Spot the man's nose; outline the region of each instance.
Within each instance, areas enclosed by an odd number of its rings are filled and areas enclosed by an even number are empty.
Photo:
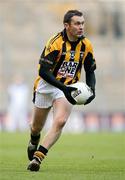
[[[83,29],[83,24],[80,24],[80,29]]]

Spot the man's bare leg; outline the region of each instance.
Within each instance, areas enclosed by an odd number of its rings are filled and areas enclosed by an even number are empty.
[[[28,147],[27,151],[29,160],[32,160],[33,158],[34,153],[37,149],[38,144],[40,140],[40,133],[45,123],[47,116],[49,112],[50,108],[44,109],[46,108],[42,108],[34,107],[34,111],[33,118],[31,124],[31,137]]]

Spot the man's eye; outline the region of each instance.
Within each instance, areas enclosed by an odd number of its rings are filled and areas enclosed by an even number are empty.
[[[80,23],[75,23],[76,25],[80,25]]]
[[[76,25],[84,25],[84,22],[80,23],[81,22],[77,22]]]

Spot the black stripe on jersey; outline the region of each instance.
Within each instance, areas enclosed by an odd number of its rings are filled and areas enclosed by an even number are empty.
[[[62,63],[65,59],[66,53],[66,42],[64,42],[62,46],[62,54],[58,63],[54,70],[53,74],[56,78],[57,74],[57,73]]]
[[[49,43],[50,45],[59,34],[58,34],[53,37],[52,36],[52,40],[51,38]]]
[[[77,42],[73,42],[69,43],[71,44],[71,54],[73,50],[74,52],[74,56],[75,58],[75,50],[78,43],[78,40]],[[72,55],[70,55],[70,60],[68,61],[74,61],[74,58],[72,58]]]

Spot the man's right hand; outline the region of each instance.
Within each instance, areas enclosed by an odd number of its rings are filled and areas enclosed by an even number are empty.
[[[74,87],[65,86],[65,89],[64,87],[63,91],[65,95],[65,96],[69,102],[73,105],[77,104],[76,103],[76,102],[72,96],[71,95],[72,91],[76,91],[78,89]]]

